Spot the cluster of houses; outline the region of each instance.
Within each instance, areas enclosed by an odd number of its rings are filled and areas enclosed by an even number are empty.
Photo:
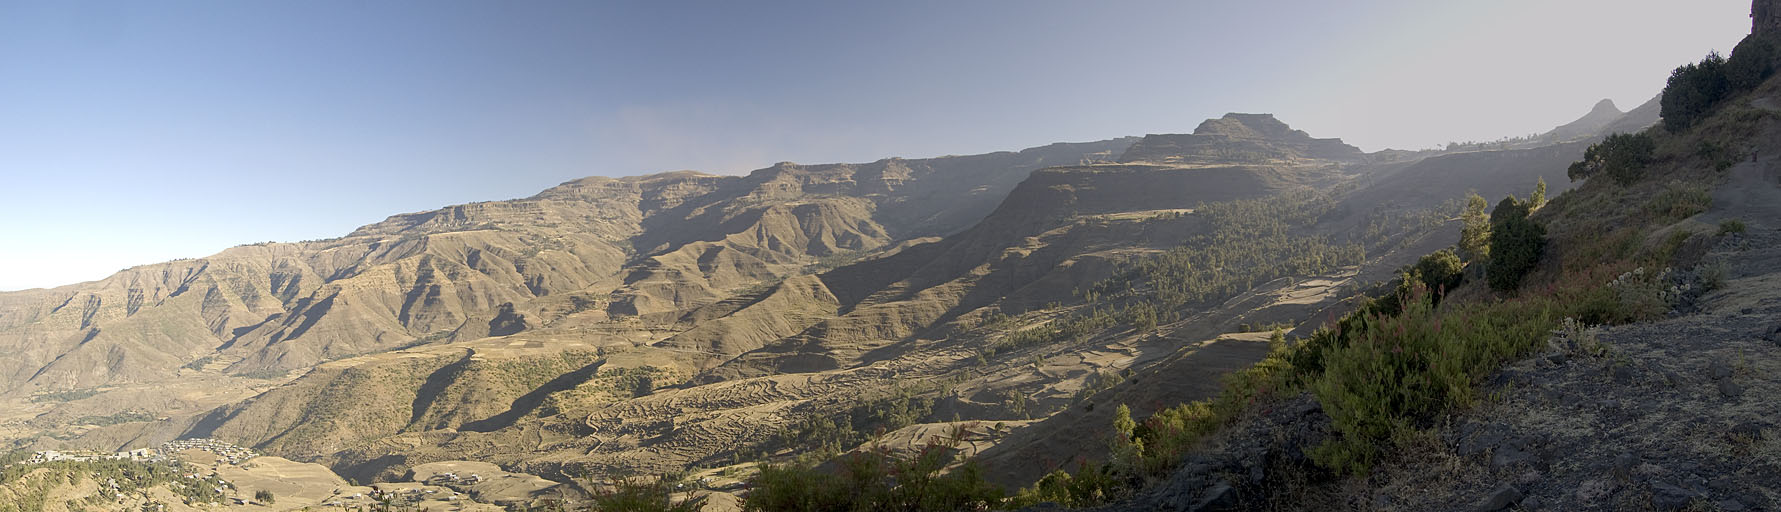
[[[213,453],[229,464],[236,465],[258,456],[253,450],[241,447],[227,442],[206,438],[198,438],[172,441],[161,444],[161,453],[174,454],[189,450],[196,449]]]
[[[36,464],[63,461],[82,462],[104,460],[123,460],[143,462],[165,462],[169,456],[188,450],[197,449],[212,453],[231,464],[238,464],[259,456],[252,450],[222,441],[201,438],[172,441],[162,444],[158,449],[146,448],[108,453],[89,451],[66,451],[50,450],[38,451],[21,463]]]
[[[158,462],[164,460],[163,456],[152,449],[143,449],[108,453],[85,451],[64,451],[48,450],[35,452],[32,456],[22,462],[28,464],[38,464],[50,462],[66,461],[81,462],[101,460],[124,460],[148,462]]]
[[[461,476],[453,472],[446,472],[433,475],[427,479],[426,484],[433,485],[447,486],[452,484],[473,485],[481,482],[484,478],[477,474],[471,474],[467,476]]]

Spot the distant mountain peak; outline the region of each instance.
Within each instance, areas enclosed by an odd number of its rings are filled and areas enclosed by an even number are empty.
[[[1614,115],[1619,115],[1624,114],[1615,104],[1612,99],[1602,99],[1593,107],[1589,115],[1594,115],[1600,113],[1604,113]]]
[[[1611,99],[1602,99],[1595,104],[1587,114],[1569,123],[1557,127],[1545,134],[1542,139],[1561,141],[1593,136],[1606,127],[1625,116],[1625,112],[1621,111]]]

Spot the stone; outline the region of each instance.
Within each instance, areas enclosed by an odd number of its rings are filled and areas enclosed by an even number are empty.
[[[1620,455],[1615,458],[1612,471],[1615,477],[1623,481],[1631,481],[1634,477],[1636,469],[1640,462],[1639,457],[1635,454],[1628,452]]]
[[[1736,500],[1728,499],[1715,502],[1715,506],[1722,512],[1741,512],[1748,509],[1743,503]]]
[[[1767,425],[1753,421],[1745,421],[1731,427],[1728,431],[1728,437],[1733,440],[1750,441],[1760,440],[1764,435],[1764,431],[1769,428]]]
[[[1515,466],[1531,462],[1534,459],[1532,454],[1514,447],[1503,447],[1494,451],[1491,457],[1490,466],[1492,470],[1498,470],[1508,467]]]
[[[1651,486],[1653,507],[1659,510],[1681,510],[1687,508],[1696,499],[1702,497],[1698,493],[1681,487],[1662,482],[1653,482]]]
[[[1721,380],[1726,379],[1732,376],[1733,371],[1731,367],[1721,360],[1715,360],[1710,364],[1708,369],[1709,375],[1713,380]]]
[[[1618,384],[1627,385],[1632,383],[1635,376],[1631,367],[1624,365],[1619,365],[1614,368],[1612,374],[1613,380]]]
[[[1529,471],[1521,474],[1517,479],[1517,483],[1523,486],[1531,486],[1544,480],[1544,476],[1539,471]]]
[[[1743,393],[1743,387],[1728,379],[1719,381],[1718,385],[1718,389],[1722,396],[1729,399],[1738,399]]]
[[[1554,351],[1546,356],[1549,362],[1556,365],[1561,365],[1569,360],[1569,355],[1562,351]]]
[[[1493,492],[1477,505],[1474,509],[1479,512],[1494,512],[1506,510],[1520,502],[1525,497],[1520,490],[1511,485],[1504,485]]]
[[[1235,489],[1229,485],[1221,482],[1209,489],[1201,500],[1196,503],[1188,510],[1209,512],[1214,511],[1235,510],[1237,506],[1237,497]]]
[[[1682,376],[1678,373],[1669,369],[1663,369],[1661,372],[1667,384],[1673,387],[1683,382]]]
[[[1501,425],[1491,425],[1481,428],[1462,442],[1459,449],[1459,454],[1463,456],[1474,456],[1496,448],[1502,444],[1507,437],[1507,428]]]

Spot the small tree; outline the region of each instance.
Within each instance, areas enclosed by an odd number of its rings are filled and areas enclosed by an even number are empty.
[[[1132,418],[1128,405],[1122,404],[1115,410],[1114,427],[1118,434],[1126,439],[1130,439],[1136,426],[1136,422]]]
[[[1537,265],[1543,252],[1545,229],[1528,218],[1528,204],[1510,196],[1499,202],[1491,214],[1491,233],[1490,238],[1491,254],[1487,268],[1487,279],[1492,288],[1501,291],[1511,291],[1517,289],[1523,277]]]
[[[1547,186],[1543,176],[1539,177],[1532,195],[1530,198],[1530,204],[1529,209],[1536,212],[1546,204]]]
[[[636,378],[632,391],[633,397],[640,397],[648,395],[654,391],[653,378],[647,374],[642,374]]]
[[[1459,244],[1460,254],[1466,261],[1484,261],[1489,255],[1490,218],[1486,211],[1488,204],[1485,199],[1475,193],[1468,193],[1467,200],[1467,205],[1462,216],[1462,228],[1461,239]]]
[[[1412,269],[1411,276],[1422,283],[1427,289],[1436,294],[1436,300],[1445,293],[1461,284],[1463,277],[1463,264],[1452,250],[1444,249],[1439,251],[1423,256]]]
[[[255,492],[254,497],[255,500],[264,504],[275,504],[275,498],[274,493],[266,489],[260,489]]]

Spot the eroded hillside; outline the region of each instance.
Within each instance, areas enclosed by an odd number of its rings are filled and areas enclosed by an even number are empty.
[[[747,461],[849,450],[878,436],[913,442],[946,424],[978,429],[994,477],[1013,485],[1102,449],[1098,443],[1063,445],[1048,440],[1080,437],[1122,401],[1140,413],[1213,393],[1218,376],[1260,360],[1267,352],[1261,326],[1291,326],[1352,307],[1342,299],[1457,238],[1458,200],[1467,189],[1492,197],[1526,190],[1542,176],[1562,191],[1564,167],[1580,156],[1587,142],[1481,151],[1365,154],[1337,139],[1315,139],[1267,115],[1234,114],[1202,124],[1196,133],[1049,146],[1011,153],[814,166],[782,164],[741,177],[684,173],[576,180],[523,199],[472,204],[392,217],[335,240],[237,247],[213,257],[133,268],[100,282],[0,295],[0,344],[24,355],[0,363],[15,413],[3,432],[20,446],[120,448],[195,436],[225,439],[297,461],[318,462],[357,482],[396,480],[422,464],[470,459],[565,482],[575,476],[710,470]],[[158,391],[169,400],[132,399]]]

